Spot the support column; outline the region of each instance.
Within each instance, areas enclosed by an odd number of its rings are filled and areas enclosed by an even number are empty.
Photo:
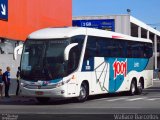
[[[157,69],[158,68],[157,63],[157,35],[154,35],[154,51],[155,59],[155,63],[154,66],[155,64],[155,69]]]
[[[141,27],[138,27],[138,38],[141,38]]]

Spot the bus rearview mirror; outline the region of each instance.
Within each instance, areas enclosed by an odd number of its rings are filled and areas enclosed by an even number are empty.
[[[64,53],[64,60],[67,61],[68,61],[69,57],[69,53],[72,48],[78,45],[78,43],[73,43],[69,45],[65,48]]]
[[[17,54],[22,54],[23,45],[24,44],[20,45],[16,47],[15,46],[13,58],[15,61],[17,58]]]

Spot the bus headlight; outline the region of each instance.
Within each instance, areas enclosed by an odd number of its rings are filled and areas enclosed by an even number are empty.
[[[60,82],[56,84],[55,83],[55,87],[59,87],[65,84],[63,83],[65,82]]]
[[[55,83],[55,87],[59,87],[69,82],[70,80],[69,78],[68,80],[60,82],[56,84]]]
[[[20,85],[23,87],[27,86],[27,84],[21,82]]]
[[[21,86],[25,85],[23,84],[25,83],[20,83]]]
[[[22,82],[21,81],[20,86],[28,89],[38,89],[36,88],[40,86],[40,89],[51,89],[59,87],[69,82],[71,79],[69,79],[65,81],[61,81],[57,83],[51,83],[44,85],[43,84],[39,85],[35,83],[34,84],[32,83],[33,84],[29,83]]]

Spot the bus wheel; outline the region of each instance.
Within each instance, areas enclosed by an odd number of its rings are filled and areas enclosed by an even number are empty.
[[[47,97],[38,97],[36,98],[39,103],[44,104],[49,103],[47,102],[51,99]]]
[[[141,80],[139,83],[139,86],[137,86],[137,91],[135,92],[139,95],[142,94],[143,89],[143,85]]]
[[[132,81],[131,84],[129,94],[132,95],[130,96],[135,95],[136,91],[136,82],[134,81]]]
[[[89,89],[86,83],[84,82],[81,84],[80,91],[78,98],[77,97],[78,102],[83,102],[87,100],[88,96],[89,92],[88,94],[88,89]]]

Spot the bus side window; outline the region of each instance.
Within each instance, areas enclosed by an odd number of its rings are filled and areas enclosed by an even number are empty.
[[[97,55],[97,50],[96,41],[95,37],[88,37],[88,39],[85,52],[85,57],[83,58],[88,59],[91,57],[96,57],[97,56],[96,53]]]
[[[131,58],[132,56],[132,49],[131,42],[127,42],[127,58]]]
[[[151,53],[153,53],[152,44],[148,43],[145,43],[144,52],[146,56],[144,57],[148,58],[152,57],[153,54]]]

